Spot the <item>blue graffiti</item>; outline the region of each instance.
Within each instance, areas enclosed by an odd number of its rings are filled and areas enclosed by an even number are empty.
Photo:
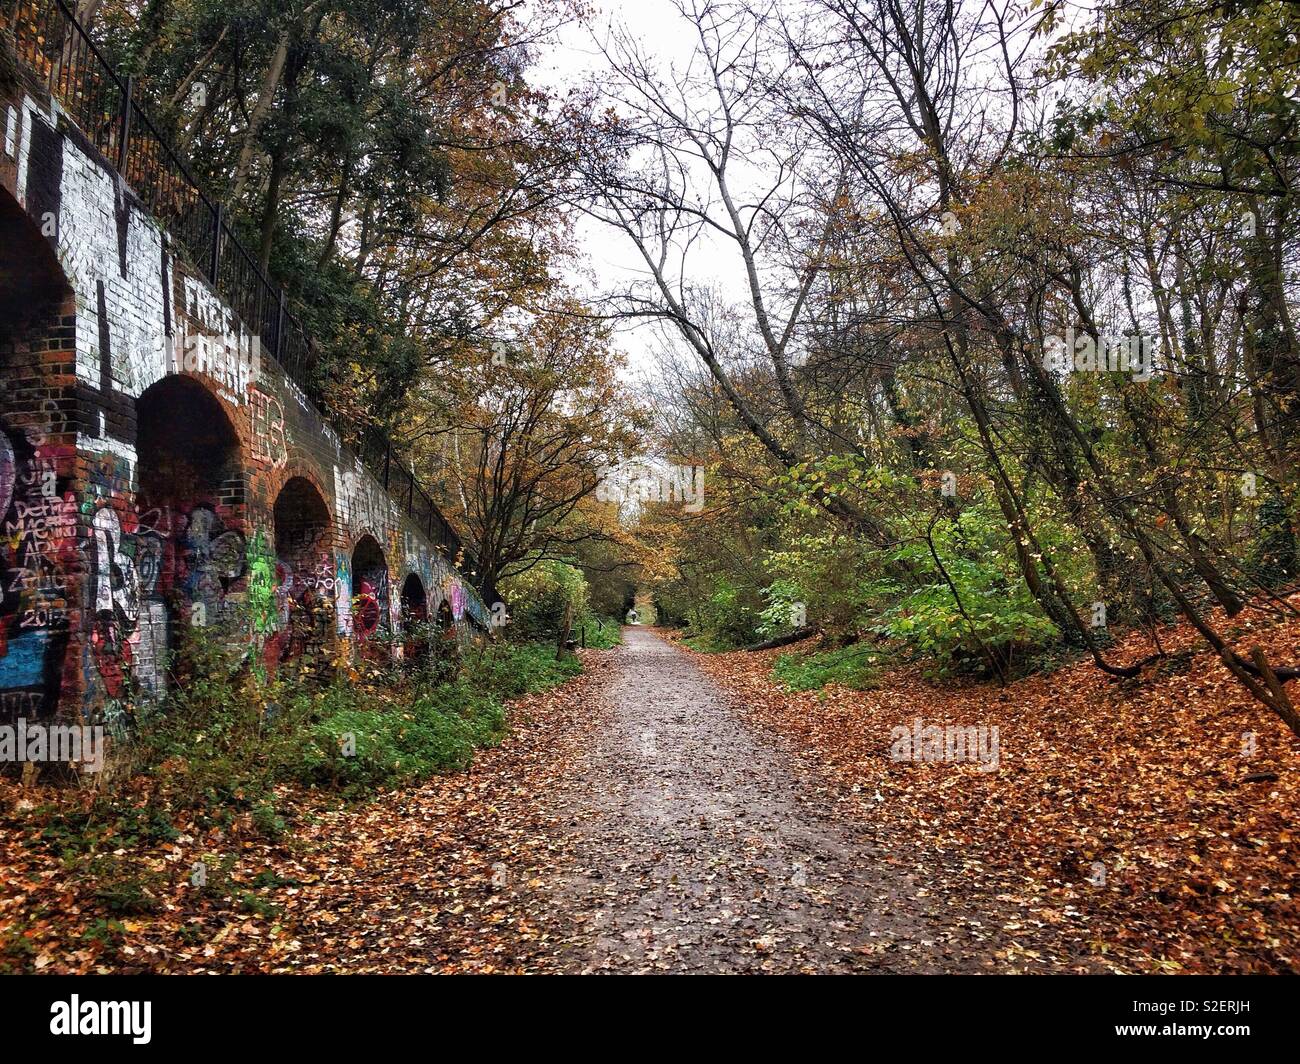
[[[7,654],[0,658],[0,688],[5,690],[40,687],[44,682],[46,673],[46,657],[49,644],[49,632],[42,630],[34,630],[8,639]]]

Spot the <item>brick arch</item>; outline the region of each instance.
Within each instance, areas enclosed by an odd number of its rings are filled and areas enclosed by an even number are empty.
[[[358,641],[364,643],[387,631],[391,623],[391,569],[380,539],[369,532],[363,532],[354,540],[350,553],[353,632]]]
[[[100,556],[134,568],[128,582],[135,604],[125,594],[121,603],[96,594],[91,640],[98,669],[110,690],[114,680],[114,654],[145,690],[157,692],[163,687],[162,665],[189,629],[239,624],[238,597],[248,588],[250,529],[246,510],[245,448],[227,404],[198,376],[171,374],[156,380],[134,400],[136,463],[134,507],[118,516],[111,506],[99,506],[91,520]]]
[[[267,638],[264,652],[267,667],[273,669],[289,661],[317,670],[327,654],[337,615],[337,565],[334,547],[337,533],[327,497],[317,477],[302,474],[283,477],[272,502],[268,536],[264,537],[272,566],[276,613],[274,633]]]
[[[187,494],[237,515],[241,524],[246,523],[248,450],[229,406],[201,374],[167,374],[147,387],[133,402],[135,417],[135,446],[139,453],[138,502],[144,507],[160,498],[184,502]]]
[[[77,400],[74,373],[77,305],[70,282],[57,257],[53,240],[0,182],[0,526],[8,530],[0,548],[0,724],[18,717],[38,718],[54,714],[64,693],[77,688],[85,577],[77,550],[81,538],[75,504],[81,477],[76,459]],[[42,188],[29,188],[29,205],[57,212],[57,201],[47,204]]]
[[[72,294],[72,287],[55,251],[53,221],[57,216],[57,203],[43,204],[41,195],[29,194],[32,208],[42,210],[39,222],[4,188],[0,186],[0,331],[27,328],[66,301]],[[49,234],[43,231],[43,224],[49,225]]]
[[[19,531],[0,540],[0,723],[7,724],[17,717],[39,718],[53,713],[62,687],[68,642],[74,637],[73,578],[66,562],[75,560],[75,537],[65,530],[68,513],[76,504],[43,496],[45,477],[50,465],[25,429],[11,425],[0,415],[0,527]],[[39,527],[42,531],[39,539],[23,530]]]
[[[46,236],[30,213],[0,184],[0,414],[8,418],[11,428],[36,425],[41,436],[75,444],[78,404],[75,380],[77,307],[72,282],[58,260],[54,235]],[[27,196],[36,209],[45,199],[32,188]]]
[[[301,479],[310,482],[322,499],[328,512],[331,528],[338,529],[336,506],[331,489],[327,489],[316,468],[299,456],[292,456],[284,467],[271,473],[262,473],[259,478],[265,485],[265,491],[260,497],[268,515],[272,514],[275,502],[290,480]]]
[[[354,552],[359,544],[366,539],[371,539],[375,541],[387,560],[391,548],[385,546],[385,537],[371,526],[367,524],[353,527],[340,526],[340,538],[348,551]]]
[[[398,598],[400,629],[404,641],[402,651],[403,659],[409,662],[418,662],[424,658],[427,647],[422,634],[431,617],[429,591],[421,574],[414,568],[408,567],[400,580]]]
[[[404,628],[409,623],[422,623],[429,619],[432,600],[431,592],[417,568],[407,567],[398,580],[400,611]]]

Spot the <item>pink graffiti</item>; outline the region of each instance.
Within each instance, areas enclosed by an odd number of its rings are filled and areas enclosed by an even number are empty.
[[[465,611],[465,596],[463,588],[459,582],[453,581],[448,590],[448,597],[450,601],[454,620],[459,621],[463,618]]]
[[[14,450],[6,434],[0,432],[0,518],[7,512],[11,500],[16,479],[16,464]]]
[[[378,629],[381,618],[381,611],[375,586],[370,581],[362,579],[353,607],[354,629],[358,638],[363,641],[373,635]]]

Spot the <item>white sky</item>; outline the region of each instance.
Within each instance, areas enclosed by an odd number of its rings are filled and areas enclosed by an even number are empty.
[[[529,79],[559,96],[570,89],[600,78],[607,68],[594,38],[605,41],[610,25],[622,26],[641,43],[647,54],[660,58],[664,67],[686,64],[695,46],[694,31],[669,0],[593,0],[594,15],[584,24],[571,24],[563,30],[553,48],[539,51]],[[643,261],[628,238],[588,218],[578,219],[578,240],[600,293],[624,289],[632,279],[648,276]],[[647,321],[622,327],[615,336],[629,360],[628,377],[639,378],[653,365],[654,351],[662,346],[663,328]],[[736,294],[743,292],[742,277],[737,271],[738,253],[727,254],[728,249],[702,243],[691,253],[691,273],[718,279],[737,277]],[[586,279],[576,284],[580,291],[591,289]],[[675,345],[677,336],[668,337]]]
[[[576,88],[603,79],[607,64],[596,43],[607,39],[610,25],[622,26],[648,56],[657,57],[663,70],[686,67],[697,43],[694,29],[670,0],[588,0],[594,14],[584,23],[567,25],[550,44],[538,46],[529,79],[559,97]],[[631,281],[648,276],[640,255],[626,236],[585,217],[577,222],[578,241],[591,277],[576,275],[571,279],[579,292],[594,292],[602,294],[626,289]],[[686,270],[691,278],[711,283],[726,300],[746,300],[747,294],[738,248],[708,232],[693,245]],[[656,352],[666,343],[682,349],[685,342],[659,325],[645,322],[622,327],[616,335],[618,344],[629,357],[628,378],[636,381],[654,366]],[[1057,35],[1089,18],[1093,0],[1077,0],[1064,6]]]

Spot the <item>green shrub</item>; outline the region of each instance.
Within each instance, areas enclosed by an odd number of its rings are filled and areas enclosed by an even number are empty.
[[[832,682],[857,690],[866,690],[875,687],[878,679],[882,657],[879,651],[869,646],[856,645],[834,649],[813,652],[781,654],[773,666],[773,676],[790,691],[805,691],[819,689]]]
[[[984,647],[1006,664],[1016,655],[1041,647],[1057,638],[1057,629],[1044,615],[1022,584],[1010,586],[992,578],[981,563],[958,560],[948,566],[961,596],[964,615],[947,584],[932,584],[916,590],[886,612],[875,630],[901,642],[916,653],[935,659],[941,670],[968,668],[982,670],[987,663]]]
[[[618,619],[607,617],[599,617],[594,614],[587,614],[574,625],[574,638],[581,641],[580,632],[585,630],[585,646],[590,649],[609,650],[621,644],[621,628]]]
[[[536,639],[554,638],[567,607],[571,608],[571,617],[575,619],[588,611],[588,585],[581,571],[570,565],[551,561],[539,563],[523,573],[503,579],[499,584],[499,591],[508,608],[510,621],[508,631],[510,638],[520,642]]]
[[[1259,508],[1258,517],[1259,532],[1246,563],[1246,569],[1267,586],[1281,586],[1300,572],[1300,563],[1297,559],[1297,542],[1285,498],[1274,488],[1263,500]]]
[[[722,574],[714,577],[713,590],[707,599],[692,610],[690,631],[686,639],[687,645],[703,652],[718,652],[740,648],[758,640],[762,619],[759,609],[761,602],[758,591],[744,587]]]
[[[805,595],[798,584],[792,580],[782,578],[773,581],[761,594],[768,604],[761,613],[761,622],[757,631],[764,638],[770,638],[789,633],[807,623]]]
[[[683,638],[682,642],[696,652],[708,654],[726,653],[734,651],[737,647],[725,639],[712,632],[688,632]]]

